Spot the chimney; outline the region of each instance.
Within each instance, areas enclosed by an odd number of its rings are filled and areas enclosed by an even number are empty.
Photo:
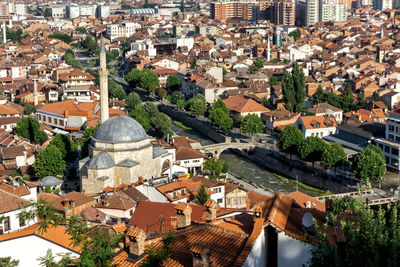
[[[113,190],[113,194],[116,194],[116,188],[114,186]]]
[[[214,200],[210,199],[208,199],[204,205],[204,208],[205,206],[207,212],[206,215],[206,220],[207,222],[211,222],[215,220],[216,218],[216,214],[218,205],[217,204]]]
[[[210,248],[209,250],[206,246],[199,244],[193,244],[190,250],[192,254],[193,262],[193,267],[209,267],[210,265]]]
[[[177,213],[177,228],[184,228],[191,225],[191,217],[192,209],[190,205],[185,203],[178,203],[175,207],[175,209]]]
[[[61,201],[62,206],[66,209],[69,209],[70,207],[70,200],[66,199],[65,199]]]
[[[312,202],[308,201],[306,203],[306,208],[311,208],[311,203]]]
[[[144,254],[145,250],[145,243],[146,235],[142,230],[133,228],[127,231],[127,238],[129,241],[129,257],[136,259],[140,258]]]
[[[70,201],[71,205],[70,203],[71,207],[71,208],[75,208],[76,202],[75,204],[75,200],[72,200]]]
[[[259,206],[255,207],[253,209],[253,219],[254,221],[260,218],[262,218],[262,208]]]

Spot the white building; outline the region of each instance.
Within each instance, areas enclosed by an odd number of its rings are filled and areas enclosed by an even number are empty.
[[[14,15],[21,16],[25,15],[26,13],[26,7],[24,3],[15,3],[14,5],[14,9],[13,11]]]
[[[386,159],[386,164],[387,168],[391,170],[395,170],[396,172],[400,171],[399,162],[400,138],[400,114],[396,111],[391,111],[386,121],[386,129],[385,138],[375,139],[377,146],[381,148],[383,152]]]
[[[330,3],[324,3],[321,5],[320,16],[320,21],[327,22],[331,21],[336,22],[343,22],[347,20],[347,8],[345,4],[334,3],[328,2]]]
[[[97,5],[96,13],[96,17],[99,18],[107,18],[110,14],[110,6],[108,5],[99,5],[98,7]]]
[[[137,28],[141,28],[141,25],[137,23],[131,22],[121,22],[123,23],[107,25],[106,30],[106,34],[110,39],[112,41],[117,38],[122,37],[127,38],[131,36],[135,33]]]
[[[296,123],[296,125],[300,130],[302,133],[304,137],[315,136],[322,138],[322,137],[334,134],[336,134],[336,131],[337,123],[334,117],[327,116],[323,116],[319,115],[320,116],[303,116],[298,119]]]
[[[80,16],[80,10],[79,6],[75,5],[70,5],[66,7],[66,17],[69,18],[76,18]]]
[[[393,5],[393,1],[391,0],[373,0],[373,9],[376,10],[381,10],[392,9]]]
[[[131,44],[131,50],[129,54],[130,56],[132,53],[135,54],[139,51],[146,51],[149,58],[153,58],[156,57],[157,53],[157,51],[151,39],[146,39],[142,40],[138,40],[135,42]]]
[[[79,16],[84,17],[94,17],[96,13],[96,5],[79,5]]]
[[[312,25],[318,22],[319,20],[319,0],[307,0],[306,3],[306,19],[305,17],[306,26]]]

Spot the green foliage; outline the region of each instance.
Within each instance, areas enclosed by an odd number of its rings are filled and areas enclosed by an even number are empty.
[[[127,108],[132,111],[141,106],[142,102],[139,95],[137,93],[133,92],[130,92],[126,99]]]
[[[20,43],[21,39],[23,39],[30,36],[27,34],[23,34],[23,32],[21,28],[19,28],[15,31],[14,31],[10,29],[6,26],[6,35],[8,43],[10,41],[14,43]]]
[[[52,145],[56,147],[61,153],[64,160],[73,160],[75,156],[76,146],[74,142],[67,136],[66,135],[56,134],[54,138],[51,140],[50,145]]]
[[[205,97],[201,94],[197,94],[197,95],[187,101],[187,105],[189,106],[189,109],[192,114],[197,116],[202,115],[206,112],[207,109]]]
[[[35,111],[34,104],[30,102],[21,102],[20,105],[24,107],[24,115],[30,115]]]
[[[261,69],[263,66],[263,61],[261,60],[256,60],[253,64],[259,69]]]
[[[147,102],[143,105],[143,109],[148,113],[149,118],[154,118],[160,113],[157,106],[153,103],[151,102]]]
[[[291,154],[297,153],[298,149],[300,146],[304,139],[303,135],[302,135],[301,131],[294,126],[292,125],[287,125],[279,137],[277,144],[277,146],[281,152],[282,151]]]
[[[299,112],[303,111],[304,107],[305,95],[306,97],[305,88],[305,79],[303,71],[296,62],[292,69],[292,73],[285,71],[282,82],[282,88],[284,99],[286,109],[295,112]]]
[[[86,32],[86,29],[83,27],[77,27],[75,30],[80,33],[83,34],[87,33]]]
[[[270,77],[268,82],[271,87],[277,85],[278,85],[279,79],[278,81],[278,77],[274,76],[272,76]]]
[[[106,62],[108,63],[115,60],[119,57],[119,51],[117,50],[112,50],[111,52],[107,52],[106,55]]]
[[[66,167],[66,164],[61,153],[55,145],[49,145],[42,151],[37,155],[35,163],[33,164],[33,168],[35,172],[36,178],[41,179],[47,176],[53,176],[62,175]]]
[[[48,35],[48,38],[53,38],[58,39],[68,44],[72,41],[72,37],[70,35],[60,32],[56,32],[50,35]]]
[[[180,5],[180,11],[183,12],[184,12],[185,7],[184,2],[185,1],[181,0]]]
[[[167,91],[165,89],[161,88],[160,87],[157,91],[156,95],[157,93],[157,95],[160,99],[164,99],[167,95]]]
[[[212,177],[217,178],[219,177],[221,173],[225,173],[229,171],[229,167],[228,163],[224,162],[225,161],[218,160],[214,158],[213,158],[206,160],[203,164],[203,166],[204,170],[210,173],[211,173]]]
[[[351,220],[346,220],[346,217],[340,219],[336,216],[331,216],[326,224],[315,225],[314,228],[318,234],[317,243],[311,249],[311,257],[309,260],[309,267],[330,266],[335,267],[348,266],[352,267],[361,266],[399,266],[400,260],[399,250],[400,248],[400,222],[398,206],[394,205],[386,210],[380,208],[376,211],[362,204],[362,208],[353,216]],[[331,238],[327,228],[330,224],[335,234]],[[336,229],[340,228],[343,234],[338,235],[339,230]]]
[[[134,88],[136,88],[139,84],[140,82],[141,72],[140,70],[135,68],[136,69],[133,69],[124,77],[127,83],[128,83]]]
[[[139,267],[160,267],[164,266],[163,263],[170,255],[171,254],[170,247],[175,241],[175,236],[172,232],[167,232],[165,236],[163,237],[162,242],[162,246],[158,247],[152,247],[148,249],[146,249],[146,257],[140,262]]]
[[[229,110],[226,106],[225,102],[221,100],[223,99],[218,98],[212,105],[208,116],[210,121],[211,125],[217,126],[217,127],[222,129],[222,130],[226,131],[230,130],[233,126],[233,121],[230,116],[229,114]]]
[[[63,58],[66,63],[74,67],[74,68],[83,69],[83,67],[81,63],[77,60],[75,59],[75,55],[73,51],[70,49],[68,49],[64,55]]]
[[[378,92],[376,91],[374,91],[372,96],[372,100],[375,101],[381,101],[382,99]]]
[[[346,161],[346,154],[341,144],[340,144],[336,142],[332,143],[329,143],[326,145],[321,157],[321,164],[327,168],[334,167],[335,167],[340,163]]]
[[[19,121],[14,129],[14,133],[19,136],[27,139],[31,141],[30,142],[38,144],[42,144],[48,139],[47,135],[44,131],[40,130],[40,125],[38,121],[34,118],[30,117],[24,117]]]
[[[66,231],[71,237],[71,245],[81,248],[80,258],[73,261],[73,266],[83,267],[84,266],[93,266],[106,267],[110,266],[115,255],[115,250],[123,240],[124,236],[123,234],[111,234],[101,229],[95,229],[91,231],[87,223],[74,216],[70,216],[67,220],[64,215],[60,214],[52,205],[48,205],[44,200],[39,200],[24,207],[18,215],[19,219],[26,220],[38,219],[39,231],[44,232],[50,227],[62,225],[66,227]],[[46,264],[51,264],[45,266],[71,266],[71,260],[68,254],[56,265],[51,265],[55,263],[51,251],[46,253],[47,254],[39,259],[39,260]]]
[[[88,35],[82,43],[82,47],[86,49],[93,54],[97,54],[99,52],[99,48],[97,43],[94,39],[93,37],[89,36]]]
[[[334,199],[333,204],[333,211],[338,214],[343,213],[347,210],[349,210],[353,212],[354,213],[358,212],[360,207],[361,207],[360,202],[359,202],[354,198],[350,196],[344,196],[346,197]]]
[[[184,102],[185,98],[184,96],[181,92],[177,91],[174,91],[171,95],[170,101],[172,104],[176,104],[179,102],[177,101],[183,100]]]
[[[193,58],[192,63],[191,61],[190,67],[191,69],[195,69],[197,66],[197,62],[196,58]]]
[[[273,105],[271,100],[266,98],[263,98],[261,102],[262,105],[268,108],[273,109]]]
[[[19,264],[19,260],[15,260],[13,259],[9,256],[10,257],[1,257],[0,260],[0,266],[5,267],[17,267]]]
[[[245,133],[254,134],[258,133],[262,133],[264,130],[264,125],[260,117],[256,114],[247,114],[243,119],[241,126],[241,130]]]
[[[81,156],[80,154],[81,160],[89,155],[89,145],[91,142],[91,137],[95,134],[97,130],[100,126],[100,124],[98,124],[94,127],[89,127],[85,129],[83,133],[83,137],[80,138],[78,142],[81,146]]]
[[[322,154],[325,149],[326,145],[326,143],[320,138],[315,136],[311,136],[306,138],[305,138],[301,144],[299,151],[298,150],[301,159],[304,160],[313,162],[321,160]]]
[[[289,34],[289,36],[293,37],[295,41],[300,37],[300,35],[298,31],[299,30],[293,30],[295,31],[291,31]]]
[[[140,123],[147,133],[150,127],[150,120],[147,112],[140,106],[139,106],[137,107],[129,113],[129,116],[134,119],[139,123]]]
[[[171,119],[166,115],[162,113],[158,113],[152,120],[151,118],[151,124],[155,131],[156,131],[157,135],[164,138],[168,136],[166,135],[172,136],[173,134],[171,127]]]
[[[123,87],[115,81],[114,80],[109,78],[108,81],[109,98],[116,98],[120,100],[122,100],[126,98],[126,93]]]
[[[371,181],[375,181],[380,179],[384,176],[386,167],[385,158],[380,148],[376,146],[370,145],[357,155],[352,165],[355,176],[368,182]]]
[[[144,90],[149,90],[151,86],[155,86],[156,89],[159,85],[159,80],[157,74],[156,74],[151,70],[149,69],[145,69],[141,71],[140,80],[140,84],[141,88],[146,89]]]
[[[170,91],[175,91],[180,89],[181,83],[178,77],[178,75],[174,74],[168,76],[166,84],[166,88]]]
[[[207,201],[210,197],[211,196],[207,194],[205,185],[203,184],[201,184],[201,186],[199,190],[197,195],[195,196],[194,201],[197,204],[203,206]]]

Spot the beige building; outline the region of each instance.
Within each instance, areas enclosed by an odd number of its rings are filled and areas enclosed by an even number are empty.
[[[89,148],[89,157],[81,160],[79,164],[81,181],[81,189],[89,193],[97,193],[107,186],[116,187],[122,183],[127,184],[135,183],[138,179],[138,175],[146,179],[161,177],[162,173],[170,167],[173,161],[172,155],[165,150],[159,147],[153,147],[150,138],[139,123],[128,117],[122,116],[110,118],[101,125],[92,139],[92,143]]]

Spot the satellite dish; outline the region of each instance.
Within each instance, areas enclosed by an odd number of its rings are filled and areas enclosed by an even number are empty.
[[[313,216],[312,214],[307,212],[307,213],[304,214],[302,218],[302,222],[303,226],[308,227],[312,226],[313,222]]]

